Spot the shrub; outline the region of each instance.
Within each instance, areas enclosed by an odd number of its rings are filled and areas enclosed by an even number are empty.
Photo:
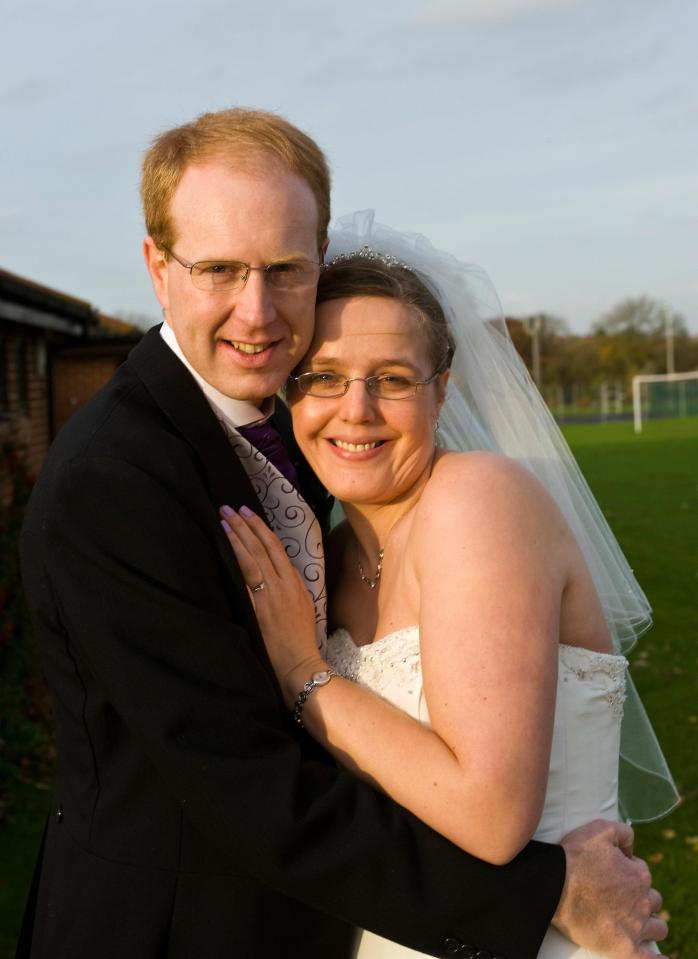
[[[26,471],[21,445],[11,436],[0,439],[0,802],[0,825],[11,812],[13,792],[18,782],[44,777],[52,757],[49,699],[32,636],[29,616],[21,586],[18,549],[23,512],[31,489],[31,481]]]

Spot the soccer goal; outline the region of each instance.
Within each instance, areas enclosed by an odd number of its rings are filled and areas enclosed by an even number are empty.
[[[635,433],[641,432],[643,420],[656,417],[680,417],[698,414],[698,371],[691,372],[644,375],[633,376],[632,384]]]

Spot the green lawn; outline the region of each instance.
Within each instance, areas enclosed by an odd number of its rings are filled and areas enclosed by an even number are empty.
[[[675,959],[694,959],[698,935],[695,901],[698,896],[698,694],[696,664],[698,568],[698,418],[649,422],[638,437],[627,423],[565,427],[565,434],[654,608],[655,628],[640,641],[632,656],[634,677],[681,790],[683,805],[666,820],[637,827],[639,854],[649,859],[672,921],[671,937],[665,951]],[[12,828],[0,829],[0,959],[13,956],[16,932],[49,800],[46,790],[26,785],[19,798]]]
[[[11,828],[5,826],[0,831],[0,959],[10,959],[14,956],[19,926],[50,801],[50,792],[46,787],[40,788],[31,784],[25,784],[14,798]]]
[[[639,854],[650,860],[657,885],[665,896],[665,906],[671,917],[671,936],[665,948],[668,955],[689,959],[697,956],[698,928],[698,732],[698,662],[698,417],[680,420],[650,421],[637,436],[629,423],[569,427],[563,430],[591,487],[599,501],[654,609],[654,627],[639,642],[631,655],[632,673],[684,799],[682,805],[664,821],[636,827]]]

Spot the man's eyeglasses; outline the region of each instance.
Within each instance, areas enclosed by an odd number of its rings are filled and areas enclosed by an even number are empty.
[[[415,395],[424,387],[435,381],[443,370],[439,369],[427,379],[420,381],[396,374],[383,374],[366,377],[345,378],[340,374],[328,371],[318,372],[311,371],[288,377],[289,381],[293,381],[301,392],[314,397],[335,398],[345,396],[351,383],[357,381],[363,382],[369,393],[377,398],[398,400],[408,398]]]
[[[209,260],[196,262],[192,264],[183,261],[171,250],[163,248],[165,252],[190,273],[193,285],[198,289],[209,292],[228,292],[243,288],[252,270],[263,271],[265,282],[273,289],[284,291],[301,290],[315,285],[323,265],[312,261],[303,260],[272,263],[265,266],[255,267],[240,261]]]

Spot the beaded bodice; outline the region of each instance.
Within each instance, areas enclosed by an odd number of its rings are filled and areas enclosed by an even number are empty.
[[[616,819],[619,742],[624,699],[627,662],[624,657],[561,644],[559,648],[557,692],[549,774],[544,811],[535,837],[555,842],[575,827],[598,817]],[[327,659],[337,672],[367,687],[422,722],[429,723],[429,715],[422,684],[419,631],[417,626],[410,626],[387,635],[370,644],[357,647],[346,630],[338,629],[329,637]]]
[[[328,657],[331,664],[342,675],[371,689],[417,718],[426,718],[412,708],[410,699],[403,703],[403,696],[421,698],[421,664],[419,634],[417,627],[408,627],[387,635],[367,645],[356,646],[347,630],[339,629],[332,634]]]

